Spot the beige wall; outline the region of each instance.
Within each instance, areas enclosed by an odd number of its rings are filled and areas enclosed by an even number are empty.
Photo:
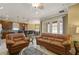
[[[75,27],[78,26],[79,26],[79,4],[75,4],[77,5],[74,5],[69,8],[68,15],[68,34],[71,34],[74,41],[75,40],[79,40],[79,34],[76,34],[75,31]]]
[[[40,24],[30,24],[29,22],[28,26],[28,30],[33,30],[40,29]]]
[[[63,18],[63,32],[64,34],[68,34],[68,14],[66,14]]]

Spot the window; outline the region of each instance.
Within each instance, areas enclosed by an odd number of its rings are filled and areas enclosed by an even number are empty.
[[[59,26],[60,30],[59,31],[60,34],[63,34],[63,23],[64,22],[60,21]]]
[[[13,28],[13,30],[19,30],[19,28]]]
[[[52,33],[59,34],[63,34],[63,21],[59,20],[61,21],[56,21],[52,23]]]
[[[2,24],[0,24],[0,33],[1,35],[2,28]]]
[[[47,32],[50,33],[50,23],[48,23],[47,26]]]
[[[17,23],[13,23],[13,30],[19,30],[19,24]]]
[[[51,22],[47,21],[49,22],[45,24],[47,25],[45,25],[47,29],[48,34],[49,33],[58,34],[63,34],[63,18],[61,17],[57,17],[59,18],[54,18],[56,19],[52,20],[52,22],[50,21]],[[46,29],[45,28],[45,30],[46,30]]]
[[[56,33],[54,34],[58,33],[58,26],[57,22],[53,22],[52,25],[52,33]]]
[[[0,24],[0,33],[2,29],[2,24]]]
[[[40,24],[35,24],[35,31],[39,31],[40,27]]]

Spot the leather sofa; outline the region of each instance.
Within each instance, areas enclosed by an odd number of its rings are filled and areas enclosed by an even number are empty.
[[[70,54],[69,51],[71,48],[71,36],[69,35],[56,34],[46,33],[42,33],[40,36],[36,37],[37,44],[43,46],[47,49],[53,52],[58,54],[62,54],[66,55]]]
[[[24,33],[15,33],[11,34],[8,34],[6,37],[6,45],[10,54],[15,54],[20,52],[23,48],[28,46],[30,41],[31,40],[27,37],[25,37]]]

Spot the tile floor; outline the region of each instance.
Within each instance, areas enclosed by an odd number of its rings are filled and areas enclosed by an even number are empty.
[[[0,49],[0,55],[8,55],[8,51],[6,47],[5,40],[1,40],[0,44],[1,42]]]

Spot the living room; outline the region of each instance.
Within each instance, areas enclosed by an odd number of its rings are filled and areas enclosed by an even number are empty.
[[[77,3],[32,3],[34,4],[30,3],[0,3],[0,55],[78,55],[79,53],[79,47],[78,42],[79,44],[78,40],[79,42],[78,38],[79,34],[79,4]]]

